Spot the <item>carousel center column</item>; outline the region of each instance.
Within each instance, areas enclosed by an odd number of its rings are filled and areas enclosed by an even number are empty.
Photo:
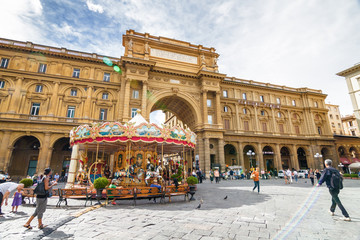
[[[65,188],[72,188],[75,182],[75,178],[77,169],[77,165],[79,158],[79,147],[76,143],[74,146],[73,144],[72,151],[70,164],[68,178]]]

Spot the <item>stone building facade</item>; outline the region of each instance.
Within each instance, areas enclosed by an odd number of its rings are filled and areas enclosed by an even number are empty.
[[[344,130],[342,122],[342,120],[340,112],[339,105],[327,104],[326,103],[326,108],[328,108],[328,115],[330,122],[331,132],[332,130],[333,134],[342,135],[344,134]]]
[[[200,160],[200,167],[207,172],[211,166],[240,165],[247,169],[256,165],[264,169],[303,168],[322,168],[323,158],[332,158],[338,164],[339,156],[327,114],[328,110],[325,105],[326,95],[319,90],[304,88],[294,88],[230,77],[219,72],[217,64],[218,55],[214,49],[181,41],[128,30],[123,36],[124,56],[117,58],[24,42],[0,39],[0,169],[8,171],[10,175],[19,177],[43,171],[46,166],[52,167],[54,171],[65,174],[70,163],[71,151],[69,144],[69,131],[77,125],[101,121],[115,121],[126,122],[140,109],[143,116],[149,120],[150,113],[156,110],[170,112],[198,135],[196,153]],[[314,158],[315,153],[322,153],[322,158]],[[249,150],[253,151],[256,155],[247,156]]]

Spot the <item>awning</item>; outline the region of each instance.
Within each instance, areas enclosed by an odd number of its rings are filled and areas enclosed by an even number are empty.
[[[351,162],[348,158],[342,157],[340,159],[341,163],[346,164],[346,165],[351,164]]]
[[[353,163],[358,162],[360,162],[360,159],[354,158],[352,160]]]

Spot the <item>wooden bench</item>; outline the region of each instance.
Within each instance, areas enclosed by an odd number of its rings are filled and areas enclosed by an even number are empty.
[[[171,197],[176,196],[180,196],[184,195],[184,201],[186,201],[186,199],[188,196],[189,191],[189,187],[186,185],[179,185],[178,187],[174,186],[166,186],[165,189],[165,197],[167,197],[169,198],[169,202],[171,202]]]
[[[35,198],[34,189],[32,188],[23,188],[22,199],[23,197],[23,202],[26,204],[25,198],[27,198],[29,202],[30,205],[31,203],[34,204],[36,203],[34,199]],[[31,200],[29,199],[32,198]]]
[[[58,189],[60,190],[59,195],[59,200],[57,204],[56,205],[57,207],[61,207],[60,206],[63,201],[67,207],[68,203],[67,205],[67,199],[70,198],[75,199],[79,199],[86,198],[85,207],[86,207],[87,202],[90,200],[92,206],[92,202],[91,193],[87,191],[89,190],[86,188],[78,188],[76,189]]]
[[[152,198],[157,199],[155,198],[160,198],[160,203],[163,202],[164,198],[165,192],[163,187],[160,189],[156,187],[136,187],[135,190],[134,198],[135,200],[135,206],[136,204],[136,199],[144,199],[148,198],[149,200]]]
[[[135,188],[129,187],[125,188],[107,188],[106,191],[107,198],[105,206],[108,204],[109,200],[109,198],[113,198],[121,200],[124,199],[133,199],[134,203],[134,205],[136,204],[135,200],[134,189]]]

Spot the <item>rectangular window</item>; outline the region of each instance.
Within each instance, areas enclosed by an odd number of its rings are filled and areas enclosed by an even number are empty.
[[[77,90],[75,89],[71,89],[70,95],[73,96],[77,96]]]
[[[338,127],[341,128],[341,124],[339,123],[338,122]]]
[[[77,78],[79,78],[80,73],[80,69],[75,68],[73,69],[73,73],[72,77]]]
[[[211,99],[207,99],[207,107],[211,107],[212,103]]]
[[[351,120],[349,123],[350,128],[352,125],[353,127],[353,124]]]
[[[247,121],[242,122],[244,123],[244,129],[245,131],[249,131],[249,122]]]
[[[314,104],[315,108],[318,108],[318,102],[315,101]]]
[[[226,106],[224,106],[224,112],[228,112],[228,107]]]
[[[110,82],[110,73],[104,73],[103,80],[105,82]]]
[[[279,131],[280,133],[284,133],[284,128],[283,124],[279,124]]]
[[[245,108],[243,108],[243,113],[246,114],[247,114],[247,109]]]
[[[47,65],[47,64],[40,63],[38,71],[40,73],[46,73]]]
[[[262,123],[262,126],[263,132],[267,132],[267,124],[266,123]]]
[[[74,118],[75,110],[75,106],[68,106],[67,115],[68,118]]]
[[[103,93],[102,98],[104,100],[108,100],[108,98],[109,94],[107,93]]]
[[[38,93],[42,92],[43,86],[41,85],[36,85],[35,92],[39,92]]]
[[[107,120],[107,109],[100,109],[100,114],[99,119],[103,121],[106,120]]]
[[[137,114],[137,110],[139,109],[135,108],[132,108],[131,111],[131,116],[132,118],[136,116]]]
[[[300,133],[300,131],[299,126],[295,126],[295,133],[299,135]]]
[[[223,90],[223,97],[228,98],[228,94],[227,90]]]
[[[32,176],[36,173],[37,163],[38,161],[37,160],[38,156],[33,156],[35,157],[31,157],[29,162],[27,174],[28,176]]]
[[[336,119],[339,120],[339,115],[336,115]]]
[[[32,103],[31,112],[30,110],[30,115],[34,115],[35,116],[39,115],[39,113],[40,103]]]
[[[0,89],[6,88],[5,87],[5,81],[0,81]]]
[[[330,115],[330,119],[333,119],[333,115],[331,113]]]
[[[351,134],[352,132],[352,136],[356,136],[355,130],[354,132],[352,129]]]
[[[139,98],[139,90],[133,90],[132,98],[137,99]]]
[[[264,102],[264,96],[260,95],[260,101],[263,102]]]
[[[318,134],[321,135],[322,134],[321,127],[316,128],[318,129]]]
[[[2,58],[1,61],[0,68],[7,68],[9,63],[9,59],[5,58]]]
[[[296,101],[294,100],[292,100],[292,105],[295,106],[296,106]]]
[[[224,128],[226,129],[230,129],[230,123],[229,119],[225,119],[224,122]]]
[[[208,115],[208,122],[209,124],[213,124],[212,117],[212,115]]]
[[[245,92],[244,94],[243,92],[242,97],[244,100],[247,100],[247,96]]]
[[[276,98],[277,105],[278,104],[282,103],[281,102],[280,98]]]

